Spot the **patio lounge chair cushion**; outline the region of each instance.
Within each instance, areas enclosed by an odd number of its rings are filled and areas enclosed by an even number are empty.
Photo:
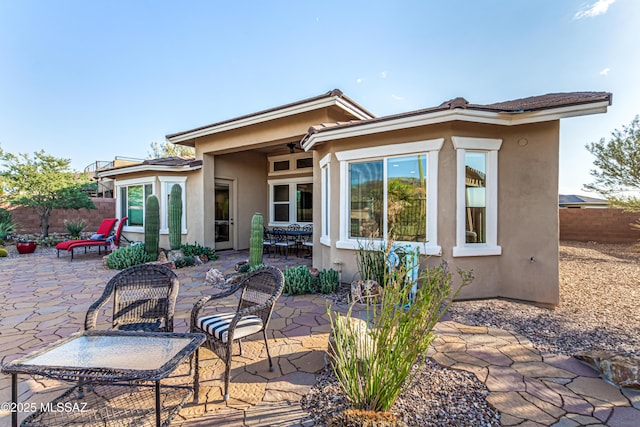
[[[95,233],[97,234],[93,234],[90,238],[90,240],[102,240],[104,236],[104,235],[100,233]]]
[[[198,319],[198,327],[212,335],[224,343],[228,342],[228,328],[236,313],[226,313],[202,317]],[[258,332],[262,330],[263,326],[263,322],[259,317],[252,315],[241,317],[236,326],[233,336],[234,340],[243,338]]]

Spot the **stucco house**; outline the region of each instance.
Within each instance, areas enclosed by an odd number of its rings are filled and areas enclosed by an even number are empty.
[[[264,213],[266,225],[314,224],[313,265],[318,268],[341,268],[344,282],[356,276],[355,250],[372,239],[390,239],[420,248],[424,263],[435,264],[445,259],[454,267],[474,270],[476,281],[462,291],[460,298],[505,297],[553,306],[559,304],[558,223],[559,119],[607,112],[613,96],[605,92],[556,93],[485,105],[472,104],[460,97],[435,107],[378,118],[336,89],[319,96],[166,136],[169,142],[195,147],[196,159],[176,159],[158,160],[101,172],[102,176],[115,178],[118,216],[144,210],[144,199],[149,193],[160,196],[162,233],[166,233],[166,203],[171,185],[182,185],[184,201],[183,240],[213,246],[217,249],[248,249],[250,219],[255,212]],[[130,222],[124,230],[131,238],[141,240],[142,224]]]

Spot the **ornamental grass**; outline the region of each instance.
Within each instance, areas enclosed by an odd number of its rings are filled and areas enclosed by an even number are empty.
[[[350,400],[354,408],[375,411],[389,411],[401,392],[411,383],[411,368],[422,359],[417,357],[425,354],[435,337],[432,330],[462,288],[473,280],[473,273],[457,270],[462,282],[456,290],[452,290],[452,276],[445,261],[441,265],[425,270],[419,278],[417,291],[414,296],[405,281],[406,273],[402,267],[389,272],[381,303],[376,306],[368,304],[366,310],[369,327],[363,336],[362,329],[357,322],[350,321],[352,314],[351,308],[345,317],[328,311],[334,340],[330,358],[337,378],[343,390]]]

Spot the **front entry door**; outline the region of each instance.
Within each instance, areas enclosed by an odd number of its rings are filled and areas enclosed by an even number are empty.
[[[233,201],[233,182],[230,180],[215,180],[215,250],[233,249],[234,224]]]

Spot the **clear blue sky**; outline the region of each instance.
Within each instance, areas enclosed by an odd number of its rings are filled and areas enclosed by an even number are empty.
[[[607,114],[562,120],[560,193],[582,193],[581,186],[591,180],[592,158],[584,144],[609,136],[613,130],[629,124],[640,111],[640,0],[584,0],[350,1],[144,1],[0,0],[0,147],[14,153],[43,149],[54,156],[72,159],[73,169],[81,170],[94,160],[111,160],[116,156],[147,157],[152,141],[163,141],[165,135],[310,97],[337,88],[378,116],[434,106],[457,96],[482,104],[554,92],[583,91],[613,91],[613,105]]]

